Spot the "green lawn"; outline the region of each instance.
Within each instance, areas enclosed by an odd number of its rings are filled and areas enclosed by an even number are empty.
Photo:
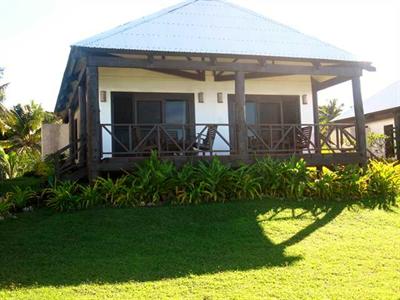
[[[0,223],[0,299],[139,299],[143,298],[202,299],[375,299],[400,299],[400,209],[396,208],[390,211],[349,208],[339,205],[327,207],[322,211],[309,208],[302,208],[296,204],[282,206],[282,202],[266,200],[258,202],[235,203],[181,207],[140,208],[136,209],[98,209],[72,213],[57,214],[44,210],[18,215],[18,219],[10,219]]]

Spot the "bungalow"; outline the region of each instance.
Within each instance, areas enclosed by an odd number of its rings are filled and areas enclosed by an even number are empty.
[[[380,143],[368,145],[370,149],[369,150],[376,155],[388,158],[395,157],[395,151],[398,159],[400,158],[400,81],[397,81],[366,100],[364,104],[365,117],[366,121],[367,135],[373,133],[386,136],[385,140],[382,144]],[[353,110],[352,108],[344,112],[334,121],[341,123],[354,123],[355,119]],[[397,136],[399,140],[395,140]]]
[[[176,163],[206,159],[217,155],[228,163],[243,161],[248,162],[266,155],[282,158],[294,155],[305,158],[312,166],[366,162],[365,125],[360,83],[363,70],[375,71],[371,63],[358,60],[350,53],[299,32],[247,9],[219,0],[189,0],[175,6],[76,43],[72,46],[55,109],[69,125],[69,145],[57,152],[58,156],[68,157],[60,167],[59,172],[79,170],[92,180],[102,172],[109,172],[129,168],[135,162],[145,159],[155,149],[161,158],[172,160]],[[355,119],[355,136],[347,131],[349,124],[336,124],[323,125],[331,130],[323,130],[318,123],[318,91],[349,80],[353,86]],[[336,132],[335,143],[326,143],[331,138],[322,132]]]

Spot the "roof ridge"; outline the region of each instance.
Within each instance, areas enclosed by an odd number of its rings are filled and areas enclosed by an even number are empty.
[[[168,14],[182,8],[202,0],[187,0],[172,6],[170,6],[154,13],[140,18],[123,24],[95,35],[95,36],[82,40],[74,44],[74,45],[89,41],[93,43],[93,42],[97,42],[101,40],[123,32],[131,29],[142,24],[149,22],[155,19]],[[122,30],[116,30],[121,27],[125,27]],[[108,32],[110,33],[104,36]],[[216,1],[212,0],[210,1]]]

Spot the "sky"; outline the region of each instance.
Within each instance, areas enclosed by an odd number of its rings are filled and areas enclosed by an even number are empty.
[[[54,108],[71,44],[101,32],[175,4],[182,1],[179,0],[0,0],[0,66],[6,68],[2,82],[10,82],[7,92],[6,105],[9,106],[34,100],[42,105],[51,112]],[[392,83],[400,79],[400,1],[396,0],[263,0],[231,0],[230,2],[249,8],[268,17],[351,52],[366,61],[371,61],[377,69],[375,73],[366,72],[362,79],[363,98],[366,99]],[[346,83],[319,93],[322,104],[326,99],[337,98],[349,108],[352,104],[352,94],[350,84]]]

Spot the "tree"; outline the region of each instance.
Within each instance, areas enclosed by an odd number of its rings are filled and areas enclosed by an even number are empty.
[[[320,124],[327,124],[340,115],[343,110],[344,104],[339,104],[337,99],[331,99],[327,104],[320,106],[319,107],[319,120]]]
[[[0,84],[0,104],[5,98],[5,90],[9,83],[4,83]],[[2,79],[4,72],[4,68],[1,68],[0,66],[0,79]]]
[[[18,104],[9,110],[5,109],[4,114],[4,128],[5,126],[4,140],[0,141],[0,145],[8,152],[15,152],[18,154],[29,154],[36,155],[40,153],[41,143],[41,126],[43,121],[54,120],[54,115],[51,113],[45,112],[41,106],[33,101],[29,104],[25,105]]]

